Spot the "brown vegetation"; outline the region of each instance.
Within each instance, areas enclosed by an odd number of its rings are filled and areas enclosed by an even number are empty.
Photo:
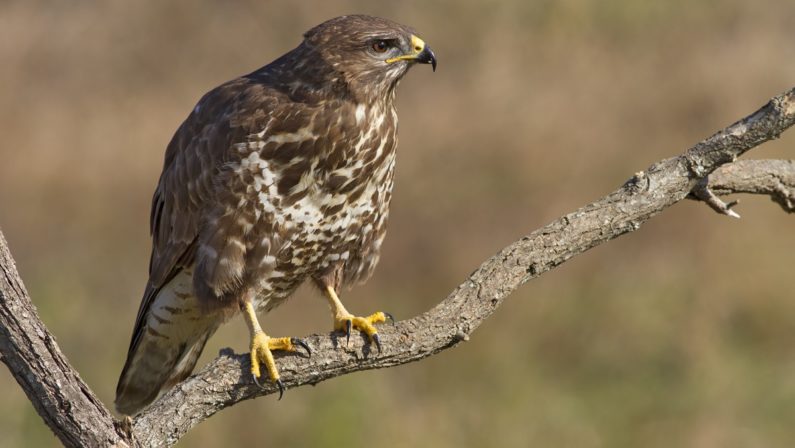
[[[299,31],[328,17],[353,10],[382,15],[414,25],[440,55],[438,73],[412,73],[400,88],[401,137],[396,196],[383,261],[372,281],[346,295],[353,310],[383,308],[406,318],[425,310],[499,247],[545,222],[612,189],[650,161],[672,155],[760,105],[759,101],[790,87],[795,58],[790,42],[795,10],[791,2],[659,2],[578,2],[532,2],[375,6],[365,2],[313,8],[285,2],[240,4],[132,2],[64,6],[17,2],[0,6],[0,106],[0,222],[42,317],[74,365],[103,401],[109,404],[146,274],[148,204],[168,138],[197,98],[213,85],[263,64],[299,42]],[[794,441],[789,425],[795,414],[789,338],[795,328],[790,283],[793,240],[791,219],[763,200],[745,200],[740,222],[721,218],[702,206],[683,204],[629,237],[592,252],[525,287],[462,348],[414,365],[346,377],[320,386],[294,390],[279,404],[267,399],[242,404],[211,419],[185,438],[185,446],[218,446],[223,439],[238,444],[267,440],[274,445],[364,445],[375,439],[380,446],[540,445],[611,446],[707,446],[788,445]],[[0,446],[51,444],[53,439],[6,371],[0,368],[0,388],[8,392],[0,411]],[[329,327],[324,303],[308,289],[264,320],[274,333],[302,335]],[[213,340],[205,360],[227,345],[243,351],[246,331],[238,321]],[[793,135],[758,150],[756,157],[791,157]]]

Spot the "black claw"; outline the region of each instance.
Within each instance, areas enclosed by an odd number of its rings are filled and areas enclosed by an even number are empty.
[[[376,345],[379,353],[381,353],[382,349],[379,336],[377,333],[372,335],[372,339],[373,341]]]
[[[264,389],[265,387],[259,382],[259,378],[256,376],[252,374],[252,375],[254,382],[259,388]]]
[[[383,312],[384,315],[390,320],[392,325],[395,325],[395,320],[392,314],[387,312]]]
[[[301,347],[306,350],[308,356],[311,357],[312,352],[310,346],[304,341],[302,339],[293,337],[290,340],[293,345],[296,345]]]
[[[280,393],[278,400],[281,400],[283,396],[285,389],[284,383],[283,383],[281,379],[277,379],[275,382],[279,389],[279,395]]]
[[[352,330],[352,319],[351,321],[350,319],[346,321],[346,345],[349,345],[350,337]]]

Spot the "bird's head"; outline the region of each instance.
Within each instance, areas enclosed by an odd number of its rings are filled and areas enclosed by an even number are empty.
[[[431,64],[435,72],[436,64],[436,57],[428,45],[410,28],[386,19],[362,15],[348,15],[329,20],[309,30],[304,36],[304,45],[313,49],[327,67],[330,67],[343,78],[353,92],[367,96],[379,96],[393,91],[398,82],[413,64],[418,63]]]

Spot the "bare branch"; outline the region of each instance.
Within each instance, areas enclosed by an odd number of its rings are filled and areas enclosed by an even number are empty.
[[[701,189],[721,194],[744,192],[770,195],[788,211],[792,211],[794,175],[791,161],[759,161],[734,163],[715,173],[717,167],[731,162],[748,150],[777,136],[795,123],[795,88],[774,98],[758,111],[701,142],[680,156],[661,161],[638,173],[609,195],[561,218],[513,243],[485,262],[444,300],[430,311],[380,331],[384,349],[379,355],[364,339],[354,339],[349,348],[333,334],[312,335],[306,339],[313,347],[312,359],[283,355],[278,360],[282,378],[289,388],[311,384],[356,371],[388,367],[422,359],[464,341],[517,287],[589,249],[626,233],[637,230],[648,219],[691,194],[701,179],[710,178]],[[242,400],[273,393],[275,388],[260,389],[248,379],[248,356],[225,352],[199,372],[174,388],[142,413],[124,424],[114,420],[60,353],[52,337],[40,321],[19,279],[12,259],[0,234],[0,266],[4,275],[0,282],[0,354],[47,423],[65,444],[72,446],[130,445],[151,446],[172,445],[194,426],[215,413]]]
[[[745,193],[769,195],[773,201],[779,204],[783,210],[789,213],[795,212],[795,161],[787,160],[748,160],[722,166],[707,178],[710,189],[715,193],[721,195],[736,193]]]
[[[726,203],[720,199],[717,195],[713,193],[708,184],[709,182],[709,177],[700,179],[692,191],[692,195],[703,201],[719,214],[723,214],[733,218],[739,219],[740,215],[730,209],[739,203],[739,201],[734,201]]]

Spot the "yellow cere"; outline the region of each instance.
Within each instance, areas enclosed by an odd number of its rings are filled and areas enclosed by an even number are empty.
[[[411,40],[412,47],[415,53],[419,54],[425,47],[425,42],[420,38],[414,35],[412,35]]]
[[[403,60],[411,60],[416,59],[419,54],[424,50],[426,44],[422,39],[412,34],[411,39],[412,53],[391,58],[385,60],[387,64]]]

